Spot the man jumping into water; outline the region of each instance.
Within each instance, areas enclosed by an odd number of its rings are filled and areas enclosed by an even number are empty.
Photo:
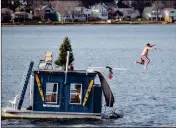
[[[154,45],[150,45],[149,42],[144,49],[141,55],[141,62],[135,61],[135,65],[137,63],[145,66],[144,67],[144,69],[147,69],[147,65],[149,64],[150,60],[148,58],[148,52],[151,48],[152,49],[153,46],[155,46],[155,43]],[[146,65],[144,65],[144,64],[145,64]]]

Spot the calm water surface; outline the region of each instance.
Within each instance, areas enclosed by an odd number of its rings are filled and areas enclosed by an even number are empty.
[[[2,120],[2,126],[10,126],[14,127],[25,126],[75,126],[79,127],[84,126],[161,126],[176,126],[176,25],[109,25],[107,26],[99,25],[97,26],[62,26],[18,27],[2,27],[2,103],[2,107],[9,106],[8,101],[17,94],[21,92],[23,77],[30,61],[33,60],[35,64],[35,67],[37,67],[39,60],[43,59],[45,51],[51,51],[55,53],[53,55],[56,59],[58,52],[58,48],[66,35],[70,38],[75,58],[74,65],[76,69],[84,69],[90,66],[104,66],[109,65],[113,67],[120,67],[127,68],[129,71],[114,71],[114,78],[111,80],[107,79],[115,96],[115,107],[119,113],[123,113],[124,117],[116,120],[88,121],[89,120],[73,121],[59,121],[13,120]],[[148,70],[145,71],[141,65],[135,65],[133,64],[135,60],[140,60],[140,55],[144,47],[148,42],[155,44],[157,49],[150,52],[149,57],[151,61]],[[24,106],[28,103],[26,100]],[[29,98],[28,94],[25,98]]]

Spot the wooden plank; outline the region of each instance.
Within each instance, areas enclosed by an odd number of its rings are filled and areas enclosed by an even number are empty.
[[[44,102],[44,96],[43,91],[41,87],[41,85],[38,75],[36,74],[35,76],[38,87],[40,94],[41,97],[43,102]]]
[[[92,88],[93,84],[94,81],[92,79],[88,87],[85,97],[84,98],[83,105],[84,107],[88,99],[90,92]]]
[[[84,118],[91,119],[100,119],[102,118],[101,113],[73,113],[69,112],[71,113],[63,112],[47,112],[26,110],[3,110],[1,115],[2,119],[50,119],[48,120],[53,119],[86,119]]]

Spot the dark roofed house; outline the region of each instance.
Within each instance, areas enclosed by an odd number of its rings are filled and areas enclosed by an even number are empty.
[[[49,19],[52,21],[61,21],[61,17],[60,13],[55,10],[47,5],[43,5],[45,6],[40,6],[34,9],[34,16],[39,18],[42,19],[48,20]]]
[[[108,15],[108,19],[115,19],[120,16],[123,16],[123,13],[119,11],[119,9],[117,5],[113,2],[104,2],[103,4],[106,9],[107,9]]]

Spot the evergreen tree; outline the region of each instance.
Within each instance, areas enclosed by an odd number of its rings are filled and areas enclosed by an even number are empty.
[[[59,51],[58,58],[55,62],[56,65],[63,67],[64,71],[66,67],[67,54],[67,50],[68,51],[70,52],[69,57],[69,66],[74,60],[74,56],[72,50],[71,44],[69,38],[67,37],[65,37],[62,44],[61,45],[59,49],[60,53]]]

